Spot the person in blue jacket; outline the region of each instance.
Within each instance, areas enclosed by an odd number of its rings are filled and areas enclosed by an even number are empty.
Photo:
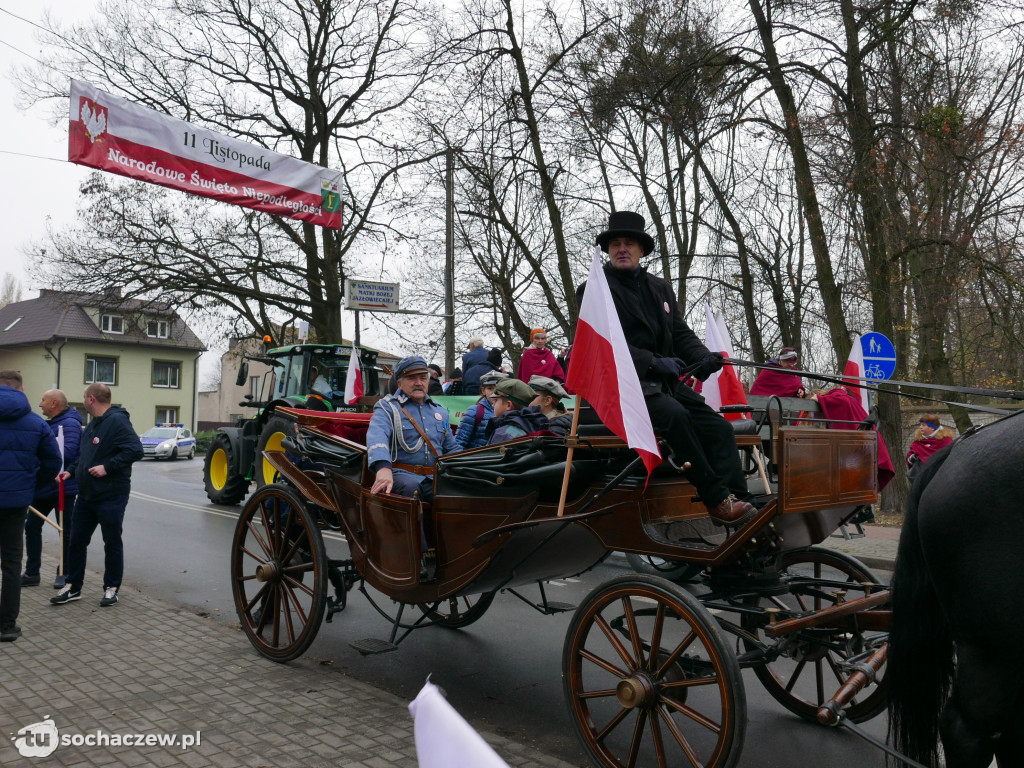
[[[480,395],[480,381],[482,376],[488,373],[500,370],[502,359],[501,349],[493,348],[486,354],[486,358],[482,361],[465,370],[463,377],[463,395]]]
[[[398,390],[375,403],[366,438],[369,469],[376,474],[371,492],[375,494],[383,492],[409,496],[419,495],[420,500],[430,502],[433,497],[433,467],[438,456],[458,450],[450,425],[448,410],[432,401],[428,395],[429,370],[423,357],[414,355],[401,360],[396,367],[395,374]]]
[[[82,432],[82,419],[77,410],[68,406],[66,394],[57,388],[43,393],[39,406],[55,438],[63,432],[63,461],[65,465],[74,464],[78,459]],[[43,518],[31,513],[25,521],[25,542],[26,562],[21,581],[23,587],[38,586],[40,582]],[[61,589],[65,583],[69,560],[71,521],[78,489],[76,480],[72,477],[64,483],[63,537],[63,569],[58,565],[54,589]],[[51,511],[56,512],[59,501],[59,483],[56,478],[37,488],[32,505],[42,515],[48,516]]]
[[[462,451],[487,445],[487,425],[494,414],[493,403],[496,398],[495,391],[495,384],[502,379],[508,378],[508,374],[498,371],[487,371],[480,379],[480,387],[481,397],[477,403],[467,409],[461,419],[454,438]]]
[[[21,636],[21,630],[16,622],[20,611],[21,569],[26,513],[40,482],[49,482],[60,471],[61,459],[56,440],[42,418],[33,413],[27,398],[22,391],[23,381],[19,371],[0,371],[0,488],[3,492],[0,510],[0,641],[11,642]]]
[[[73,475],[78,483],[78,493],[71,532],[70,560],[66,584],[50,601],[57,605],[79,600],[84,580],[88,545],[97,526],[101,528],[104,543],[105,563],[103,581],[104,593],[99,605],[106,607],[117,604],[119,588],[123,577],[123,552],[122,533],[124,516],[130,492],[132,464],[143,458],[143,448],[125,409],[111,404],[111,392],[106,384],[94,383],[86,387],[83,398],[85,409],[92,418],[83,433],[78,462],[67,467],[62,475],[66,480]]]

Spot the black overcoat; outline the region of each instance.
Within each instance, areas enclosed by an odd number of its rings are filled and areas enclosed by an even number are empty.
[[[645,396],[665,391],[687,399],[704,400],[701,396],[688,387],[679,385],[670,378],[651,372],[650,367],[655,357],[673,357],[682,359],[686,365],[695,364],[710,352],[683,319],[671,284],[664,279],[651,275],[644,267],[634,271],[616,269],[606,262],[603,268],[630,353]],[[585,281],[576,290],[577,305],[581,306],[586,285]]]

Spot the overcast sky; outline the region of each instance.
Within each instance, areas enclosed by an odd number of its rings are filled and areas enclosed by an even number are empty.
[[[50,112],[44,105],[25,112],[16,107],[16,90],[10,75],[15,67],[33,63],[31,58],[40,56],[40,47],[33,22],[39,23],[46,9],[65,22],[87,19],[95,7],[95,0],[0,0],[0,115],[0,194],[2,198],[0,209],[0,273],[11,272],[21,281],[24,299],[38,296],[38,287],[27,274],[30,258],[24,254],[31,243],[43,240],[48,219],[58,226],[74,221],[79,186],[91,169],[67,162],[67,120],[55,126],[48,121]],[[401,352],[402,343],[389,338],[390,334],[366,316],[363,325],[363,343]],[[217,355],[207,354],[203,360],[203,380],[217,367]],[[345,313],[344,330],[348,337],[353,332],[352,319]],[[225,339],[204,339],[208,345],[226,348]],[[375,275],[367,275],[364,279],[382,279]],[[93,83],[100,88],[106,88],[105,83]]]
[[[46,119],[45,109],[39,108],[26,112],[16,109],[15,88],[10,77],[13,67],[30,64],[40,51],[33,26],[10,14],[38,23],[45,8],[67,20],[86,18],[93,7],[93,0],[45,0],[41,3],[30,0],[0,0],[0,110],[0,233],[0,271],[13,273],[21,280],[26,299],[38,294],[25,271],[28,259],[22,252],[30,242],[42,239],[48,217],[61,224],[73,221],[78,187],[89,170],[67,162],[67,125],[51,126]]]

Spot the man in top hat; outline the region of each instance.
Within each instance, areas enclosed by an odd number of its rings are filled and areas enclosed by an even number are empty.
[[[371,493],[393,493],[406,496],[418,495],[425,502],[433,499],[433,467],[438,456],[458,450],[450,425],[447,409],[434,403],[428,395],[429,369],[423,357],[414,355],[400,360],[395,370],[398,391],[384,397],[375,404],[367,434],[369,468],[376,474]]]
[[[778,357],[769,359],[766,364],[773,367],[761,369],[750,391],[751,395],[790,397],[803,397],[805,392],[801,378],[797,375],[789,372],[799,368],[799,356],[797,350],[793,347],[783,347],[780,351]]]
[[[729,422],[707,405],[702,397],[679,381],[683,367],[697,364],[692,374],[702,381],[723,367],[723,356],[709,350],[683,320],[671,285],[640,266],[641,258],[653,252],[655,245],[652,237],[644,231],[645,219],[635,212],[620,211],[610,214],[608,228],[598,235],[595,242],[610,256],[604,269],[614,303],[638,376],[655,432],[665,437],[678,463],[690,462],[687,477],[695,486],[712,519],[720,524],[741,525],[757,512],[752,505],[736,497],[746,495],[746,485],[733,432]],[[586,283],[577,288],[577,303],[582,302]]]

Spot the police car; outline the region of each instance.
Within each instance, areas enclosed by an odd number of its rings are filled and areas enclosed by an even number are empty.
[[[158,424],[141,435],[144,457],[158,459],[175,459],[183,455],[190,460],[194,458],[196,450],[196,439],[189,429],[185,428],[184,424],[165,423]]]

